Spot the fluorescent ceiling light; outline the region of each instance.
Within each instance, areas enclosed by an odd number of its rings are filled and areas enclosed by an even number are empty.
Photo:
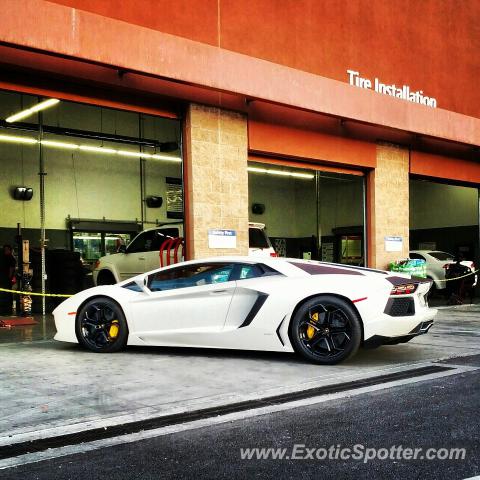
[[[110,154],[116,154],[117,150],[109,148],[100,147],[87,145],[80,145],[78,149],[88,151],[99,153]]]
[[[55,141],[47,140],[41,140],[41,144],[46,146],[59,148],[70,149],[79,149],[80,147],[79,145],[71,143]]]
[[[0,141],[10,142],[14,143],[35,144],[37,143],[37,140],[33,138],[27,137],[4,135],[0,134]]]
[[[151,154],[143,152],[122,150],[118,150],[110,148],[88,145],[81,145],[73,143],[50,140],[41,140],[40,142],[34,138],[0,134],[0,142],[5,142],[25,144],[35,144],[40,143],[44,146],[49,147],[75,150],[79,150],[104,154],[114,154],[124,156],[139,158],[146,158],[158,160],[180,162],[183,160],[179,157],[163,154]]]
[[[263,168],[253,167],[248,167],[247,170],[251,172],[267,174],[281,176],[285,176],[297,178],[308,179],[313,179],[315,175],[311,174],[304,173],[282,170],[275,170]]]
[[[6,122],[11,123],[25,118],[39,111],[43,110],[52,106],[60,102],[60,100],[52,98],[34,105],[34,106],[6,118]]]
[[[152,156],[152,154],[147,154],[149,153],[130,151],[119,150],[118,149],[117,154],[124,156],[127,156],[139,158],[151,158]]]
[[[151,157],[151,158],[160,160],[173,161],[177,162],[181,162],[181,158],[163,154],[153,154]]]

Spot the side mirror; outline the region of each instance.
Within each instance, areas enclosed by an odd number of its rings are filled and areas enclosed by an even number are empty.
[[[126,246],[124,245],[120,245],[118,248],[118,253],[126,253]]]
[[[145,277],[141,277],[137,278],[134,280],[137,286],[145,293],[151,294],[150,293],[150,291],[147,286],[147,276],[143,276]]]

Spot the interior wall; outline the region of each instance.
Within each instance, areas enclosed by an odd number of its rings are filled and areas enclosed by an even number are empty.
[[[476,225],[478,224],[478,193],[477,189],[468,187],[449,185],[430,181],[414,180],[410,180],[410,230]]]
[[[43,146],[42,150],[45,164],[45,191],[46,229],[50,231],[68,229],[67,217],[96,219],[140,221],[142,214],[140,175],[140,159],[118,155]],[[39,146],[0,141],[0,206],[0,225],[3,241],[13,242],[13,231],[19,222],[24,229],[40,229],[39,178]],[[180,122],[161,118],[67,102],[62,102],[42,113],[44,125],[81,130],[97,133],[126,136],[134,139],[147,138],[162,142],[180,142]],[[145,208],[145,228],[151,223],[167,221],[166,177],[182,178],[182,163],[145,158],[144,163],[145,195],[163,196],[163,205],[159,208]],[[0,120],[39,102],[34,96],[0,92]],[[120,150],[139,151],[139,146],[133,143],[109,142],[88,138],[54,135],[45,132],[45,139]],[[33,198],[29,201],[13,200],[12,189],[16,186],[25,186],[33,188]],[[39,133],[1,128],[0,134],[36,138]],[[38,114],[22,120],[36,128]],[[54,239],[63,239],[65,235],[55,235]],[[52,246],[68,247],[64,243]]]
[[[342,227],[359,226],[363,225],[363,190],[362,177],[355,177],[355,180],[340,180],[330,181],[330,182],[320,179],[321,199],[320,205],[321,209],[321,230],[322,236],[327,236],[332,235],[335,228]]]
[[[315,184],[315,179],[309,180],[273,176],[264,174],[249,173],[249,220],[266,224],[268,236],[294,238],[317,236],[317,214]],[[333,236],[333,229],[340,227],[363,226],[363,177],[357,177],[353,180],[347,179],[330,178],[326,177],[320,177],[319,188],[319,216],[321,236]],[[265,205],[265,213],[260,215],[251,213],[252,203],[261,203]]]
[[[249,173],[249,221],[263,223],[266,225],[267,234],[271,237],[299,237],[296,195],[296,181],[285,177],[273,177],[269,175]],[[303,191],[304,195],[298,195],[303,198],[302,221],[302,228],[304,232],[308,228],[307,225],[314,225],[311,211],[315,212],[315,197],[310,194],[308,201],[306,191],[314,191],[314,181],[302,180],[305,187]],[[260,215],[252,213],[251,209],[253,203],[259,203],[265,205],[265,213]]]

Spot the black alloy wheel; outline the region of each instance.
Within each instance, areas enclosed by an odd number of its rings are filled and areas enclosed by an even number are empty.
[[[77,315],[75,328],[78,341],[82,345],[93,352],[108,353],[119,351],[125,347],[128,339],[128,326],[123,311],[117,303],[106,297],[98,297],[89,301],[82,307]]]
[[[361,342],[361,326],[358,315],[353,306],[343,299],[328,295],[320,295],[304,303],[297,311],[291,323],[290,332],[292,344],[296,352],[314,363],[329,365],[337,364],[353,356],[357,351]]]

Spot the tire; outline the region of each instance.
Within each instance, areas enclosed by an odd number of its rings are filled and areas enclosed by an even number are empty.
[[[89,350],[98,353],[110,353],[120,351],[126,346],[128,338],[128,326],[123,312],[120,306],[112,300],[106,297],[97,297],[87,302],[80,310],[76,318],[75,325],[76,336],[80,344]]]
[[[330,295],[319,295],[305,302],[297,311],[290,325],[290,337],[294,350],[306,359],[314,363],[325,365],[332,365],[342,362],[355,355],[361,343],[362,333],[361,322],[354,308],[344,300]]]
[[[112,285],[116,283],[116,281],[113,275],[110,271],[106,270],[103,270],[99,272],[97,279],[97,285]]]

